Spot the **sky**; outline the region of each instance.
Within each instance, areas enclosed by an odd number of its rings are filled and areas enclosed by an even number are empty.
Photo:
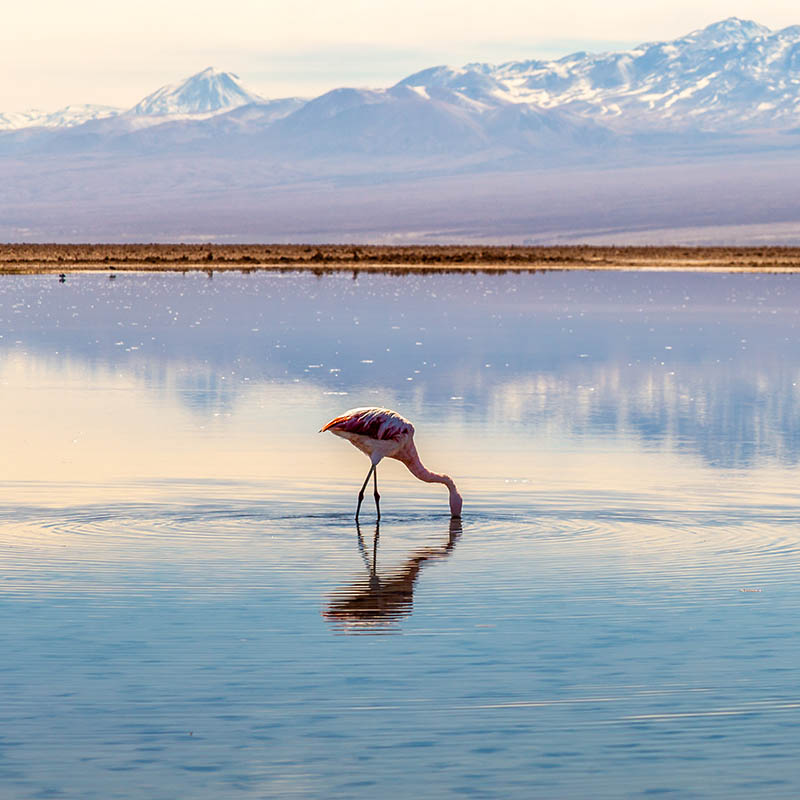
[[[418,70],[438,64],[460,65],[472,61],[499,61],[564,55],[577,50],[617,50],[646,41],[671,39],[729,16],[755,20],[774,29],[800,23],[796,4],[785,0],[670,0],[643,4],[638,0],[563,0],[557,4],[522,0],[402,0],[338,0],[334,4],[326,0],[227,0],[223,3],[206,0],[141,0],[111,4],[106,0],[15,0],[5,9],[0,35],[0,111],[53,110],[72,103],[97,103],[128,107],[164,84],[176,82],[209,66],[237,73],[248,87],[270,98],[295,95],[311,97],[338,86],[385,87]]]

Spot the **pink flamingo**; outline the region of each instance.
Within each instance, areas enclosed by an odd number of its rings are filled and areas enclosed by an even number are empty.
[[[418,455],[413,441],[414,427],[409,421],[396,412],[384,408],[366,407],[352,409],[328,422],[319,432],[328,431],[347,439],[371,459],[371,467],[359,493],[355,519],[358,520],[365,489],[372,475],[374,479],[374,494],[378,519],[380,519],[379,493],[377,487],[377,465],[385,457],[393,458],[404,463],[413,475],[424,482],[435,482],[445,484],[449,491],[449,501],[452,518],[461,517],[462,499],[452,479],[447,475],[432,472],[425,468]]]

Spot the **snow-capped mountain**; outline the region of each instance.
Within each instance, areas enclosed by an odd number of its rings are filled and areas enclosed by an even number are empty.
[[[115,133],[122,129],[131,130],[164,122],[167,118],[208,117],[251,104],[263,105],[268,102],[263,97],[243,86],[237,75],[210,67],[178,83],[165,85],[144,98],[129,110],[110,106],[85,104],[71,105],[54,112],[31,110],[23,112],[0,112],[0,131],[18,130],[35,127],[52,128],[72,128],[88,122],[126,118],[126,122],[107,125],[93,128],[93,133],[105,131]]]
[[[625,52],[593,54],[576,53],[557,60],[514,61],[498,65],[471,64],[464,68],[465,74],[478,73],[496,82],[495,97],[545,108],[559,108],[599,120],[619,130],[692,127],[719,131],[758,127],[790,127],[800,124],[800,25],[774,32],[754,22],[730,18],[670,42],[647,43]],[[465,79],[444,74],[424,87],[429,93]]]
[[[253,103],[262,103],[266,100],[259,95],[245,88],[235,74],[209,67],[179,83],[166,85],[144,98],[127,113],[142,116],[163,116],[213,114]]]
[[[800,24],[775,32],[757,23],[732,17],[668,42],[649,42],[627,51],[595,54],[580,52],[555,60],[510,61],[502,64],[471,63],[459,68],[437,66],[415,73],[387,89],[337,89],[309,102],[306,111],[297,98],[269,102],[244,86],[236,75],[209,67],[179,83],[163,86],[126,111],[101,106],[70,106],[56,113],[32,112],[0,114],[0,131],[33,127],[74,128],[92,120],[91,135],[114,135],[177,120],[212,118],[246,106],[263,111],[241,116],[227,127],[240,133],[277,125],[271,139],[282,129],[315,141],[311,148],[318,151],[325,136],[363,143],[367,151],[381,150],[381,141],[369,142],[369,131],[397,142],[407,135],[425,140],[424,150],[431,150],[431,137],[442,134],[441,149],[450,147],[450,137],[463,135],[476,145],[504,136],[500,126],[503,118],[514,122],[506,132],[513,139],[514,126],[525,120],[559,117],[562,128],[569,123],[585,125],[579,139],[586,140],[592,125],[621,134],[696,130],[726,134],[753,129],[785,130],[800,127]],[[314,131],[303,130],[303,119],[324,127]],[[300,115],[293,122],[287,117],[293,113]],[[214,125],[215,135],[225,126]]]
[[[553,158],[605,151],[625,151],[655,143],[659,148],[719,148],[752,147],[754,131],[763,137],[800,128],[800,25],[774,32],[760,24],[732,17],[669,42],[646,43],[626,52],[593,54],[576,53],[557,60],[514,61],[497,65],[474,63],[458,68],[439,66],[420,71],[383,90],[337,89],[313,100],[293,114],[274,123],[266,135],[271,150],[286,145],[296,154],[313,155],[347,152],[422,155],[438,152],[454,155],[480,151],[519,153],[547,153]],[[786,138],[780,146],[792,146]]]
[[[91,120],[107,118],[118,115],[123,109],[110,106],[93,104],[79,104],[67,106],[54,112],[35,110],[24,112],[12,112],[0,113],[0,130],[16,130],[29,127],[68,128],[80,125]]]

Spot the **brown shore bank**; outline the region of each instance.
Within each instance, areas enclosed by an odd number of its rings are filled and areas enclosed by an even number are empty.
[[[800,247],[700,247],[494,246],[287,245],[187,244],[0,244],[0,274],[65,273],[79,271],[201,271],[305,270],[323,273],[337,271],[421,272],[577,270],[678,270],[744,272],[800,272]]]

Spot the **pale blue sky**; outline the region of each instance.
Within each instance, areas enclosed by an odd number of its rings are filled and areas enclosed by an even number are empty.
[[[564,0],[558,3],[534,3],[529,0],[497,0],[478,2],[450,0],[387,0],[378,3],[365,0],[294,0],[290,3],[267,0],[139,0],[121,5],[103,0],[29,0],[5,11],[0,34],[0,110],[55,109],[70,103],[90,102],[129,106],[163,84],[177,81],[210,65],[238,73],[248,86],[272,98],[294,94],[312,96],[340,85],[384,87],[419,69],[442,63],[459,65],[471,60],[489,61],[558,56],[579,49],[618,49],[644,41],[673,38],[731,15],[752,19],[775,29],[800,22],[796,4],[779,0],[679,0],[642,4],[637,0]]]

